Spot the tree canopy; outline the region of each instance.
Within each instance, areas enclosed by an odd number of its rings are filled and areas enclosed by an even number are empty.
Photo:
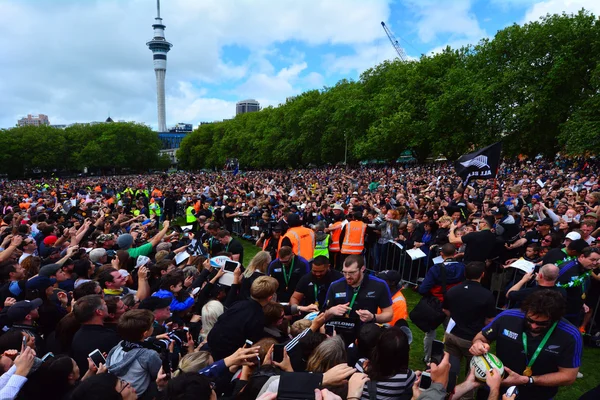
[[[446,48],[440,53],[422,56],[419,60],[409,62],[387,61],[364,72],[358,81],[342,80],[332,87],[305,92],[277,107],[268,107],[259,112],[242,114],[231,120],[203,125],[184,139],[178,154],[181,167],[191,169],[222,166],[228,158],[236,157],[244,168],[279,168],[344,162],[346,139],[348,143],[348,163],[364,160],[393,160],[409,149],[419,161],[438,154],[453,160],[469,150],[502,140],[504,155],[553,156],[559,151],[570,154],[600,153],[600,21],[593,15],[583,10],[575,15],[553,15],[521,26],[516,24],[499,31],[493,39],[485,39],[476,44],[457,49]]]
[[[54,128],[49,126],[29,126],[0,130],[0,173],[14,177],[18,177],[38,172],[82,171],[85,167],[91,172],[121,171],[125,169],[142,172],[152,168],[165,168],[164,161],[158,155],[161,145],[158,134],[145,125],[133,123],[101,123],[92,125],[86,124],[76,124],[63,129]]]

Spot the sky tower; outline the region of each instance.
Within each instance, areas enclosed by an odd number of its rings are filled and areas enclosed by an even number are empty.
[[[171,50],[172,44],[166,41],[164,33],[165,25],[163,25],[160,15],[160,0],[157,0],[157,16],[153,25],[154,31],[154,36],[152,40],[146,43],[146,44],[153,53],[153,60],[155,73],[156,77],[157,93],[158,121],[158,132],[166,132],[165,89],[165,80],[167,60],[167,53]]]

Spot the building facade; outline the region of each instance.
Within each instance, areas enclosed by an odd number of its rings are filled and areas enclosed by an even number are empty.
[[[238,115],[250,112],[255,112],[260,111],[260,103],[257,101],[253,99],[250,99],[246,100],[240,101],[236,103],[236,115]]]
[[[28,114],[27,117],[24,117],[18,120],[18,126],[33,126],[50,125],[49,121],[48,116],[43,114],[35,115]]]

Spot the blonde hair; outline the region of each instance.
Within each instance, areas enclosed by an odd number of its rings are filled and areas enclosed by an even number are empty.
[[[265,300],[274,295],[278,289],[279,283],[275,278],[267,276],[261,276],[256,279],[252,284],[250,289],[251,297],[257,300]]]
[[[302,319],[295,321],[292,325],[290,329],[290,334],[294,337],[298,336],[298,335],[311,326],[312,322],[309,320],[305,319]]]
[[[452,218],[451,217],[446,215],[447,216],[443,216],[438,219],[438,224],[441,223],[452,222]]]
[[[162,251],[158,251],[155,255],[155,258],[156,262],[160,262],[161,261],[167,257],[169,253],[167,250],[160,250]]]
[[[269,265],[271,261],[271,256],[269,252],[265,251],[259,251],[252,259],[242,275],[246,278],[249,278],[255,271],[259,271],[264,274],[265,274]]]
[[[173,377],[176,377],[184,373],[191,372],[197,373],[198,372],[210,364],[210,360],[211,356],[210,352],[206,351],[198,351],[200,352],[189,353],[184,356],[179,362],[178,369],[173,373]]]
[[[202,326],[201,335],[207,338],[208,334],[215,324],[220,315],[224,313],[224,308],[223,304],[219,301],[215,300],[211,300],[204,305],[201,312]]]

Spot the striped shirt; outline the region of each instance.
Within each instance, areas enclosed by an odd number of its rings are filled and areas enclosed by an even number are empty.
[[[376,391],[377,395],[376,400],[395,400],[404,394],[411,393],[413,384],[416,378],[416,376],[413,371],[409,369],[405,374],[397,374],[388,378],[383,381],[371,381],[376,384]],[[361,400],[369,400],[369,384],[365,384],[361,398]],[[364,373],[363,363],[367,359],[360,359],[355,366],[355,367],[359,372]]]

